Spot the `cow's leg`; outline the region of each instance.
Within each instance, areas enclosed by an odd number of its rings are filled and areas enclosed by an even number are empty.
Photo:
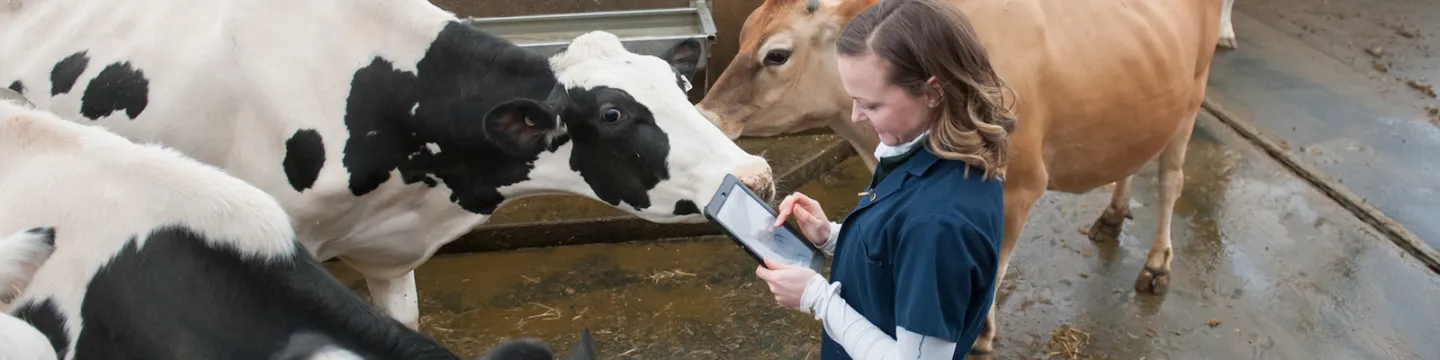
[[[1024,156],[1025,152],[1017,151],[1012,153],[1012,158],[1007,170],[1004,192],[1004,224],[1002,244],[999,254],[999,262],[995,282],[995,301],[998,299],[1008,267],[1008,262],[1016,246],[1032,206],[1045,191],[1048,180],[1048,176],[1038,156]],[[997,305],[992,305],[987,315],[982,331],[970,350],[971,354],[987,354],[993,352],[994,341],[998,333],[998,328],[995,320]]]
[[[1104,212],[1090,227],[1088,235],[1089,239],[1096,242],[1109,242],[1117,239],[1126,219],[1132,218],[1129,206],[1130,184],[1132,176],[1127,176],[1116,182],[1109,205]]]
[[[1193,128],[1196,114],[1192,114],[1187,121],[1183,121],[1165,149],[1160,155],[1158,161],[1159,198],[1157,231],[1152,243],[1147,260],[1135,283],[1136,292],[1164,295],[1167,291],[1170,278],[1169,274],[1173,257],[1171,227],[1175,204],[1182,192],[1184,180],[1183,167],[1188,144]]]
[[[1236,49],[1238,44],[1236,38],[1231,19],[1232,8],[1235,0],[1224,0],[1223,6],[1220,18],[1218,46],[1225,49]]]
[[[413,269],[396,278],[386,279],[366,275],[365,279],[372,296],[372,302],[378,306],[387,314],[398,321],[415,330],[419,330],[419,319],[418,296]]]

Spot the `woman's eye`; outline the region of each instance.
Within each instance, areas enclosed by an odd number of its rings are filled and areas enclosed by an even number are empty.
[[[605,122],[613,123],[619,121],[623,115],[620,110],[616,109],[610,109],[605,112],[603,118]]]

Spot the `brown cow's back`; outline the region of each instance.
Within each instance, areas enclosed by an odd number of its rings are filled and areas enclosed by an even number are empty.
[[[954,0],[972,21],[995,66],[1020,97],[1015,106],[1020,122],[1011,147],[1014,152],[1038,151],[1043,140],[1044,161],[1051,190],[1081,192],[1124,178],[1162,150],[1186,116],[1193,115],[1202,101],[1210,61],[1217,39],[1221,0]]]

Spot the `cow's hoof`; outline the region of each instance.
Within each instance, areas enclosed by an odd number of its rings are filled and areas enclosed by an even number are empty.
[[[1158,295],[1164,295],[1168,290],[1169,277],[1168,270],[1164,269],[1152,269],[1147,264],[1142,270],[1135,283],[1135,288],[1137,292]]]
[[[1120,212],[1108,208],[1091,226],[1088,233],[1088,237],[1091,241],[1101,243],[1115,241],[1117,240],[1123,226],[1124,221],[1130,217],[1128,211]]]
[[[1223,49],[1229,50],[1233,50],[1237,49],[1238,45],[1236,38],[1232,37],[1220,37],[1217,43],[1217,47]]]

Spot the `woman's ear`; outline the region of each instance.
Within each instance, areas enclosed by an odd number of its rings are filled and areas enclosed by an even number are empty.
[[[935,108],[939,106],[943,100],[944,94],[943,89],[938,82],[937,77],[931,76],[926,82],[926,86],[925,97],[927,102],[927,106],[931,108]]]

